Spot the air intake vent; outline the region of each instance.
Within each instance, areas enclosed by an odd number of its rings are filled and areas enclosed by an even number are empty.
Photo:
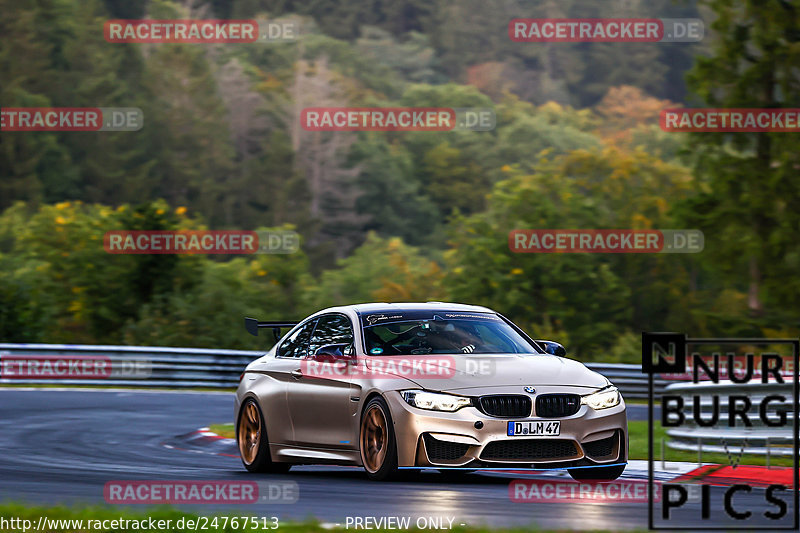
[[[575,394],[543,394],[536,397],[536,416],[544,418],[555,418],[571,416],[579,411],[581,404],[581,399],[579,395]]]
[[[531,462],[539,460],[569,459],[579,455],[574,441],[562,439],[526,439],[524,440],[502,440],[489,443],[481,454],[480,458],[485,460]]]
[[[428,434],[424,434],[425,449],[428,457],[432,462],[441,461],[452,461],[462,458],[466,453],[470,445],[439,440]]]
[[[587,455],[595,459],[608,458],[613,454],[618,440],[618,435],[616,434],[608,438],[586,443],[581,443]]]
[[[529,417],[531,414],[532,401],[528,396],[518,395],[493,395],[489,396],[483,396],[478,399],[478,409],[485,414],[495,417],[514,418]]]

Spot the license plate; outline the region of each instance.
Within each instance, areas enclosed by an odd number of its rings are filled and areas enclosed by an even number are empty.
[[[508,422],[507,431],[507,436],[558,436],[560,433],[560,421],[533,421],[531,422]]]

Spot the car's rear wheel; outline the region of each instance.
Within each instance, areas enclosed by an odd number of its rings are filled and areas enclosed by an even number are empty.
[[[612,481],[620,477],[624,470],[626,465],[615,465],[617,466],[597,467],[589,467],[570,469],[568,471],[572,478],[577,481]]]
[[[396,477],[398,472],[397,446],[391,417],[388,406],[381,397],[376,397],[369,401],[363,412],[360,430],[359,444],[362,463],[369,479],[379,481]]]
[[[273,462],[270,455],[269,446],[263,414],[257,402],[252,398],[247,398],[242,406],[237,423],[237,443],[242,461],[246,469],[251,472],[285,473],[290,469],[290,464]]]

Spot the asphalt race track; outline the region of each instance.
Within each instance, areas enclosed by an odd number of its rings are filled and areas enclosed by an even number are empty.
[[[292,504],[255,504],[238,506],[235,510],[262,516],[278,516],[281,520],[316,518],[324,522],[343,523],[347,516],[423,516],[455,518],[454,524],[486,524],[492,526],[532,525],[563,529],[614,529],[647,528],[647,504],[610,502],[516,503],[509,498],[509,482],[520,477],[511,473],[471,474],[452,481],[435,472],[421,472],[407,481],[387,483],[368,482],[360,469],[343,467],[300,467],[278,477],[246,474],[238,458],[169,448],[163,442],[178,435],[190,433],[211,423],[232,420],[232,395],[228,393],[148,392],[87,390],[34,390],[0,389],[0,500],[36,504],[104,504],[103,488],[106,482],[117,480],[293,480],[299,484],[299,500]],[[713,488],[712,522],[699,522],[699,502],[685,505],[699,526],[733,524],[724,520],[721,510],[721,488]],[[736,495],[736,504],[759,514],[774,507],[764,502],[763,491]],[[185,504],[182,508],[200,515],[235,509]],[[633,407],[633,418],[644,419],[647,408]]]

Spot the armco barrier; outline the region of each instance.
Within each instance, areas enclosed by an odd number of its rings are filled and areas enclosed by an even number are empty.
[[[135,377],[112,375],[105,379],[60,379],[8,378],[0,375],[0,383],[13,384],[105,385],[111,383],[122,386],[167,387],[176,388],[235,388],[240,374],[248,363],[261,356],[265,352],[210,349],[130,346],[36,344],[16,344],[0,343],[0,359],[65,355],[89,357],[103,357],[117,363],[143,361],[148,363],[148,375]],[[647,398],[647,376],[641,373],[640,365],[620,364],[587,363],[587,367],[604,375],[620,388],[625,398]],[[657,393],[663,391],[666,381],[656,378],[654,387]]]
[[[112,375],[105,379],[41,379],[0,376],[0,383],[23,384],[104,385],[182,388],[234,388],[238,383],[239,376],[249,362],[261,356],[265,352],[188,348],[125,346],[34,344],[0,344],[0,359],[44,356],[99,357],[107,358],[114,364],[146,362],[147,374],[142,376]]]
[[[672,384],[666,387],[666,394],[682,396],[686,423],[679,427],[667,430],[668,439],[667,446],[674,449],[698,452],[715,452],[737,454],[741,451],[751,454],[781,456],[790,456],[794,453],[792,416],[793,390],[794,385],[793,381],[782,383],[749,383],[739,384],[728,381],[722,381],[718,383],[709,382]],[[767,420],[778,422],[779,412],[783,411],[787,418],[787,424],[777,427],[765,425],[758,415],[749,416],[752,427],[727,427],[727,399],[729,395],[741,395],[749,397],[753,407],[749,412],[756,412],[763,398],[770,395],[779,395],[785,398],[785,403],[775,403],[768,411]],[[713,427],[702,427],[693,423],[694,395],[699,397],[700,413],[704,421],[711,417],[712,395],[719,397],[719,423]]]

